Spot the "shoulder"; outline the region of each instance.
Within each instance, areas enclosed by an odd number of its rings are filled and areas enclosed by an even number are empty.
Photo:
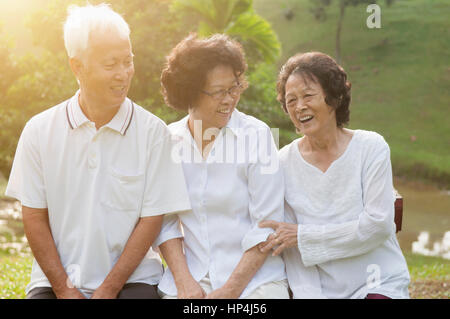
[[[134,102],[133,102],[136,115],[136,118],[141,121],[148,124],[152,124],[159,127],[163,127],[167,128],[167,126],[165,122],[160,118],[155,115],[143,107]]]
[[[250,128],[257,129],[270,130],[270,128],[266,123],[261,120],[260,120],[253,116],[244,113],[236,109],[234,112],[235,112],[236,119],[239,123],[239,127],[244,128]]]
[[[278,153],[281,164],[287,162],[292,155],[293,151],[294,151],[296,146],[298,143],[300,138],[295,139],[295,140],[281,148]]]
[[[28,120],[25,126],[24,131],[36,131],[36,133],[42,131],[42,129],[51,130],[52,128],[56,128],[56,126],[63,126],[69,124],[67,114],[67,105],[70,100],[69,99],[47,109],[35,115]]]
[[[388,144],[382,135],[378,133],[373,131],[363,130],[355,130],[355,134],[354,138],[356,138],[358,142],[358,145],[368,152],[375,152],[383,150],[389,150],[389,146]]]
[[[370,165],[375,162],[390,160],[390,149],[388,144],[382,135],[376,132],[363,130],[356,130],[355,132],[356,136],[353,137],[357,139],[356,140],[357,148],[361,155],[361,159],[366,165]]]
[[[185,116],[185,117],[180,120],[173,122],[168,125],[168,128],[172,135],[173,134],[182,134],[181,131],[187,124],[188,115]]]
[[[153,136],[160,136],[164,135],[169,134],[169,130],[167,124],[163,120],[141,106],[133,102],[134,106],[135,116],[139,133],[144,134],[149,134]]]

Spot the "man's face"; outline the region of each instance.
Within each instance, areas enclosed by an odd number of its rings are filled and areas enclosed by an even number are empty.
[[[78,73],[78,77],[83,96],[88,104],[99,105],[106,107],[117,107],[121,105],[128,93],[134,72],[134,67],[132,50],[129,38],[122,38],[115,32],[103,33],[95,32],[90,36],[89,46],[81,62],[81,66]]]

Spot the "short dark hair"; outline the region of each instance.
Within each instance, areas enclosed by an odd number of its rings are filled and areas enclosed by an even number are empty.
[[[207,73],[215,67],[219,65],[226,65],[232,67],[241,84],[246,88],[247,84],[243,73],[247,70],[247,64],[245,60],[245,55],[241,44],[224,34],[216,34],[207,38],[198,38],[196,34],[192,33],[175,46],[167,57],[166,63],[161,75],[161,92],[167,105],[177,109],[187,111],[197,99],[201,91],[204,87]]]
[[[351,100],[351,83],[347,81],[347,75],[343,68],[335,62],[333,58],[321,52],[310,52],[306,53],[300,53],[293,56],[284,64],[278,76],[277,89],[277,98],[286,114],[287,112],[285,97],[285,88],[288,78],[293,74],[299,75],[315,82],[319,82],[325,94],[325,102],[335,109],[337,126],[341,127],[349,122],[350,111],[349,108]]]

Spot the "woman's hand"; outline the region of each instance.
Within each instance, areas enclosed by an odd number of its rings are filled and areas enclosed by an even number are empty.
[[[191,276],[187,276],[190,278],[185,278],[182,282],[177,284],[177,298],[180,299],[202,299],[206,297],[206,293],[205,292],[201,287],[199,283]]]
[[[272,254],[272,256],[276,256],[282,253],[284,249],[292,247],[297,247],[298,243],[297,239],[298,225],[270,220],[259,222],[259,228],[271,228],[275,230],[275,232],[269,236],[266,242],[259,245],[260,251],[264,253],[270,250],[275,247],[277,247]]]
[[[231,289],[229,289],[224,286],[222,287],[217,289],[213,291],[206,296],[206,299],[237,299],[239,296]]]

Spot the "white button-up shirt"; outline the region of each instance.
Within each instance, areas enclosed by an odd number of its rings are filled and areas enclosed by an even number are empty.
[[[364,298],[368,293],[380,294],[393,298],[408,298],[409,271],[395,234],[394,213],[394,196],[389,146],[379,134],[370,131],[356,130],[345,152],[324,172],[304,160],[298,147],[299,138],[280,150],[280,160],[285,176],[286,196],[286,217],[288,222],[299,224],[298,231],[298,248],[290,248],[283,253],[290,287],[296,298],[326,297],[331,298]]]
[[[140,218],[190,209],[190,205],[181,165],[171,160],[172,142],[169,131],[164,122],[127,98],[109,123],[97,130],[93,122],[89,121],[78,105],[78,92],[74,97],[33,117],[26,125],[19,141],[7,189],[6,195],[17,198],[25,206],[33,208],[48,208],[50,227],[62,264],[75,286],[88,296],[101,284],[120,256],[129,237]],[[163,269],[159,255],[149,249],[148,254],[127,281],[157,284],[161,278]],[[25,292],[37,287],[51,286],[38,264],[34,260],[30,282]]]
[[[192,207],[192,212],[166,216],[161,233],[157,241],[160,244],[170,239],[184,236],[184,247],[188,267],[195,280],[199,281],[208,273],[214,290],[223,286],[241,259],[245,251],[266,240],[272,229],[258,227],[258,223],[263,220],[283,221],[283,205],[284,189],[283,178],[278,163],[277,150],[269,127],[261,121],[235,110],[227,126],[220,131],[206,160],[201,155],[187,125],[188,117],[168,126],[178,141],[180,159],[182,163]],[[286,279],[283,260],[278,256],[274,257],[270,255],[240,296],[245,297],[261,284]],[[177,290],[170,269],[166,269],[158,289],[166,294],[176,296]]]

